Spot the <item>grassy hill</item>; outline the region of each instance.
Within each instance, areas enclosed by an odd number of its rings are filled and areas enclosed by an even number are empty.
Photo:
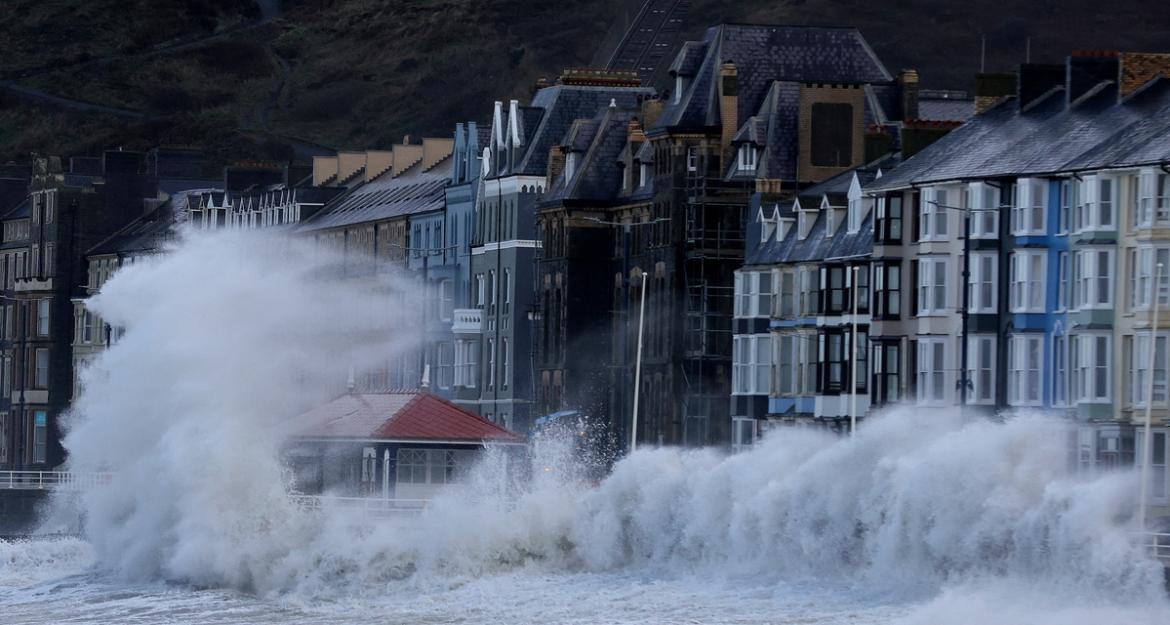
[[[115,145],[142,149],[159,143],[205,145],[221,160],[240,158],[288,158],[314,144],[340,148],[382,147],[408,134],[447,134],[457,120],[485,118],[493,100],[528,96],[537,77],[555,77],[563,67],[588,64],[627,0],[575,0],[567,4],[524,0],[121,0],[7,0],[0,31],[10,43],[0,61],[0,79],[35,93],[0,90],[0,159],[21,158],[30,152],[75,154]],[[1145,0],[1115,0],[1107,12],[1090,0],[972,0],[966,3],[940,3],[934,0],[693,0],[687,32],[697,37],[708,24],[727,22],[857,25],[890,68],[917,67],[927,87],[967,88],[979,66],[981,36],[987,35],[987,69],[1008,69],[1022,60],[1029,37],[1033,61],[1057,61],[1073,49],[1167,49],[1170,14]],[[49,103],[37,93],[68,98],[81,104]],[[113,107],[114,111],[87,111],[83,102]]]

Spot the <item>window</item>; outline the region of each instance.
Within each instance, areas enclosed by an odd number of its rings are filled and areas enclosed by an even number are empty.
[[[1138,223],[1143,226],[1149,226],[1155,223],[1165,224],[1170,221],[1170,174],[1159,170],[1147,169],[1141,171],[1139,178],[1138,193]]]
[[[507,338],[503,338],[501,341],[501,357],[503,377],[501,381],[501,387],[506,390],[508,388],[511,375],[510,345]]]
[[[921,257],[918,262],[918,294],[919,315],[941,315],[946,313],[947,294],[946,289],[947,282],[948,262],[946,258],[930,257]]]
[[[54,243],[46,243],[44,247],[44,276],[51,277],[54,275]]]
[[[50,329],[50,304],[51,300],[47,298],[37,300],[36,334],[41,337],[45,337],[49,335]]]
[[[1038,179],[1022,178],[1016,182],[1012,212],[1012,234],[1016,236],[1043,235],[1045,231],[1045,215],[1047,183]]]
[[[450,342],[440,342],[437,347],[438,359],[437,357],[438,369],[437,383],[440,388],[445,389],[450,388],[454,380],[454,345]]]
[[[0,412],[0,465],[6,465],[9,461],[9,436],[8,413],[4,412]]]
[[[881,405],[895,402],[901,399],[900,384],[900,344],[894,341],[878,341],[873,344],[873,382],[871,390],[872,404]]]
[[[1117,186],[1113,177],[1102,175],[1091,175],[1085,177],[1079,182],[1076,197],[1077,204],[1074,210],[1074,217],[1073,230],[1077,232],[1092,230],[1111,230],[1114,226],[1114,213],[1116,205]]]
[[[442,321],[451,321],[453,317],[454,303],[454,281],[450,279],[444,279],[439,283],[440,301],[439,313]]]
[[[396,479],[398,483],[413,484],[427,484],[427,451],[416,449],[400,449],[396,452]]]
[[[488,375],[486,387],[491,390],[495,387],[496,379],[496,369],[495,346],[494,339],[487,339],[486,347],[488,352],[487,357],[488,364],[487,371]]]
[[[479,342],[472,340],[456,340],[455,345],[455,385],[467,388],[476,388],[478,375],[477,366],[479,347]]]
[[[39,389],[48,389],[49,365],[49,348],[36,348],[34,351],[34,388]]]
[[[903,198],[901,194],[895,194],[878,199],[875,229],[875,243],[896,245],[902,243],[902,222]]]
[[[999,189],[988,184],[975,182],[968,185],[967,208],[971,212],[970,219],[971,238],[975,239],[980,238],[987,238],[994,239],[999,237],[998,226],[998,201]]]
[[[0,390],[2,390],[2,396],[6,398],[10,397],[14,382],[13,377],[13,358],[10,356],[3,356],[2,374],[3,378],[0,382]]]
[[[1079,187],[1074,180],[1065,179],[1060,182],[1060,199],[1058,232],[1064,234],[1069,233],[1073,211],[1078,202],[1076,195]]]
[[[968,302],[969,306],[968,311],[972,313],[978,313],[993,314],[997,312],[997,292],[996,283],[998,259],[996,252],[977,252],[971,254],[970,267]]]
[[[1076,251],[1076,261],[1074,265],[1074,281],[1076,292],[1075,300],[1077,307],[1082,309],[1101,308],[1106,309],[1112,307],[1112,267],[1113,251],[1109,249],[1090,249]]]
[[[743,172],[754,172],[757,167],[758,150],[753,145],[745,143],[739,147],[738,151],[737,166],[737,170]]]
[[[847,333],[840,328],[827,330],[818,336],[819,352],[819,361],[824,365],[822,382],[818,390],[824,394],[835,394],[841,392],[844,387],[846,378],[846,372],[850,365],[847,350]]]
[[[847,228],[849,233],[855,233],[859,231],[865,212],[865,199],[861,197],[857,197],[848,199],[847,216]]]
[[[849,167],[853,160],[853,134],[854,129],[853,116],[853,105],[845,103],[829,103],[819,102],[813,104],[811,110],[811,165],[818,167]]]
[[[901,301],[901,290],[900,264],[896,261],[885,263],[878,263],[874,265],[874,317],[878,319],[896,319],[900,317]]]
[[[945,239],[948,233],[948,210],[949,194],[947,189],[926,189],[920,208],[920,241],[925,241]]]
[[[1139,454],[1147,454],[1150,459],[1150,477],[1148,494],[1151,502],[1157,505],[1165,505],[1170,498],[1170,484],[1167,479],[1167,459],[1170,454],[1170,433],[1163,429],[1155,428],[1151,430],[1152,447],[1147,451],[1145,444],[1145,433],[1140,427],[1136,433],[1135,448]],[[1138,463],[1143,464],[1145,459],[1139,456]]]
[[[968,339],[968,367],[964,383],[967,385],[967,402],[973,404],[995,404],[995,380],[994,376],[995,362],[995,335],[970,335]]]
[[[846,279],[846,267],[838,265],[838,266],[823,267],[821,271],[821,287],[825,300],[822,304],[821,309],[825,314],[841,314],[846,311],[848,301]]]
[[[40,464],[44,464],[47,460],[47,412],[43,410],[34,410],[33,415],[33,463]]]
[[[1158,298],[1159,304],[1164,305],[1170,303],[1170,290],[1168,286],[1170,280],[1170,248],[1164,247],[1143,247],[1129,250],[1128,284],[1130,305],[1132,310],[1144,310],[1150,308],[1151,289],[1154,280],[1158,273],[1157,265],[1162,264],[1161,279],[1158,285]]]
[[[1046,252],[1038,250],[1023,250],[1012,253],[1010,260],[1010,308],[1012,313],[1043,313],[1045,308],[1044,296],[1046,261]]]
[[[511,294],[512,286],[511,274],[510,269],[504,269],[503,274],[502,292],[503,304],[503,313],[506,314],[510,313],[512,298]]]
[[[1073,336],[1070,351],[1070,362],[1073,373],[1073,382],[1072,395],[1079,403],[1109,403],[1111,396],[1111,389],[1109,372],[1111,356],[1110,349],[1111,337],[1106,335],[1082,334]]]
[[[767,333],[758,335],[743,335],[733,337],[733,368],[732,372],[733,394],[766,394],[770,392],[768,383],[771,367],[771,338]]]
[[[1056,309],[1059,311],[1065,311],[1070,305],[1070,281],[1069,252],[1060,252],[1058,255],[1058,277]]]
[[[756,419],[741,417],[733,417],[733,433],[732,446],[733,452],[739,452],[749,448],[754,443],[756,428]]]
[[[475,307],[480,309],[484,308],[486,300],[485,299],[485,281],[483,273],[475,275],[476,290],[475,297]]]
[[[1068,406],[1068,358],[1067,337],[1060,335],[1054,335],[1052,359],[1054,373],[1053,382],[1052,405],[1057,406]]]
[[[820,310],[819,279],[819,268],[811,266],[799,267],[798,273],[800,285],[799,297],[800,301],[800,315],[805,317],[817,315]]]
[[[1141,333],[1132,337],[1133,347],[1130,351],[1128,367],[1129,378],[1132,382],[1131,397],[1134,406],[1145,406],[1150,382],[1150,333]],[[1168,364],[1167,335],[1157,335],[1154,342],[1153,367],[1153,400],[1155,406],[1165,406],[1167,402],[1167,376]]]
[[[1043,337],[1039,335],[1018,335],[1010,337],[1008,360],[1009,369],[1008,386],[1008,404],[1015,406],[1037,406],[1042,404],[1040,372],[1041,368]]]
[[[946,346],[945,339],[941,338],[921,337],[917,343],[917,399],[919,403],[924,404],[938,405],[944,402],[946,398]]]
[[[748,271],[735,273],[735,297],[734,314],[736,318],[746,318],[767,317],[771,314],[772,284],[772,274],[770,270],[752,272]]]
[[[778,305],[777,316],[780,318],[794,318],[796,311],[796,298],[797,294],[796,290],[797,274],[790,270],[780,272],[780,287],[778,297]]]
[[[773,239],[778,225],[778,219],[775,213],[770,217],[765,216],[762,209],[761,209],[758,215],[758,220],[761,225],[760,230],[761,234],[760,239],[760,243],[765,243]],[[782,237],[777,237],[777,240],[782,239]]]
[[[686,167],[688,172],[694,172],[698,171],[698,164],[699,158],[697,146],[688,146],[686,154]]]

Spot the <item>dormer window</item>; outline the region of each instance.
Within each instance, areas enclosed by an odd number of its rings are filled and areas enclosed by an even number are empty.
[[[737,170],[741,172],[753,172],[757,169],[758,151],[756,147],[749,143],[742,144],[738,151],[737,166]]]
[[[775,234],[778,224],[778,220],[774,217],[766,217],[761,209],[758,216],[758,219],[761,224],[761,230],[760,243],[767,243]]]
[[[684,78],[680,75],[676,75],[675,80],[675,88],[672,100],[672,104],[680,104],[682,95],[685,85]]]
[[[647,184],[650,177],[650,165],[647,163],[641,163],[640,168],[639,187],[645,187]]]
[[[570,181],[573,177],[575,173],[577,162],[577,153],[571,152],[566,155],[565,166],[565,180]]]
[[[623,163],[622,167],[623,175],[623,181],[622,188],[628,190],[632,188],[631,179],[631,167],[625,166]]]
[[[806,239],[815,221],[816,216],[816,212],[812,210],[802,210],[799,212],[798,223],[798,239],[802,240]]]

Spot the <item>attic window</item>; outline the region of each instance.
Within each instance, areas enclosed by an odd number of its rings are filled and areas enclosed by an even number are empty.
[[[738,149],[737,170],[743,172],[753,172],[757,169],[758,151],[751,143],[745,143]]]
[[[760,216],[761,228],[760,232],[761,232],[760,242],[765,243],[772,239],[776,231],[778,225],[777,220],[773,218],[765,217],[761,212]]]

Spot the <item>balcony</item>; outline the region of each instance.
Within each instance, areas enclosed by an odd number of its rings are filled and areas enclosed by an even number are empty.
[[[483,330],[483,309],[455,309],[453,313],[452,332],[456,334],[481,334]]]

